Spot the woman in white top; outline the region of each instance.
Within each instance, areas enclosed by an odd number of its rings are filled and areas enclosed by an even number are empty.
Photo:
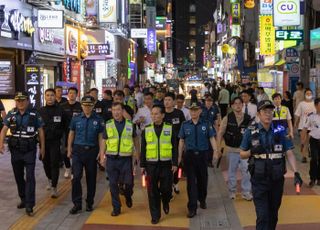
[[[316,112],[316,109],[314,105],[312,94],[312,90],[308,88],[306,88],[304,94],[304,101],[301,101],[298,105],[295,112],[295,129],[298,129],[299,133],[303,129],[305,124],[307,120],[307,116],[311,113]],[[307,161],[309,142],[309,137],[307,137],[304,145],[301,144],[302,163],[306,163]],[[302,139],[301,142],[302,144]]]

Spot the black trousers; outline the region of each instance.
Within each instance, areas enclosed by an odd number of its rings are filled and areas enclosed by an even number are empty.
[[[26,207],[33,208],[35,205],[35,188],[36,184],[35,177],[35,173],[36,151],[36,147],[34,150],[27,152],[11,151],[11,162],[18,190],[19,198],[20,196],[21,201],[25,203]],[[26,170],[26,176],[24,175]]]
[[[172,196],[172,177],[173,179],[171,168],[172,170],[172,165],[161,165],[158,163],[156,164],[147,164],[146,169],[147,176],[146,177],[150,212],[152,219],[160,219],[161,215],[161,200],[164,205],[165,204],[169,203]]]
[[[56,140],[46,140],[45,145],[45,156],[43,160],[43,164],[45,172],[46,175],[48,179],[52,180],[52,187],[57,187],[59,175],[60,168],[59,166],[61,158],[60,145],[60,139]]]
[[[280,207],[283,193],[284,177],[278,180],[272,180],[270,176],[268,176],[262,179],[261,178],[257,178],[253,175],[251,179],[254,205],[255,205],[257,219],[256,220],[256,230],[275,230],[278,220],[278,211]]]
[[[86,201],[88,205],[93,205],[94,201],[94,198],[96,190],[96,185],[97,167],[96,160],[99,149],[98,147],[93,148],[86,151],[83,147],[74,147],[72,155],[72,163],[73,161],[72,168],[73,173],[72,186],[72,200],[75,206],[82,207],[82,188],[81,181],[83,174],[83,167],[85,170],[86,179],[87,187],[87,196]]]
[[[320,140],[315,139],[311,137],[310,138],[310,147],[311,153],[310,168],[309,173],[311,181],[312,180],[320,180]]]
[[[207,159],[207,151],[199,152],[187,151],[184,156],[184,166],[185,172],[187,179],[188,207],[189,211],[193,211],[197,209],[197,201],[204,202],[206,201],[207,193],[208,182]]]

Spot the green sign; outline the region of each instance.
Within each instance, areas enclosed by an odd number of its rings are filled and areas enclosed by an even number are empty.
[[[310,31],[310,47],[313,51],[313,49],[317,49],[320,48],[320,28],[316,28],[318,29],[314,29]]]
[[[230,0],[230,3],[239,3],[239,0]]]
[[[276,30],[275,37],[276,35],[276,40],[291,40],[300,41],[304,39],[304,34],[303,30]]]

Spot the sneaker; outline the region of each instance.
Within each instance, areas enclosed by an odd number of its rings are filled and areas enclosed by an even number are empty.
[[[243,199],[248,201],[252,201],[253,198],[251,193],[247,192],[248,193],[243,193],[242,196]]]
[[[181,193],[180,192],[178,184],[173,184],[173,191],[177,194]]]
[[[52,186],[52,182],[49,178],[48,183],[46,187],[46,190],[51,190]]]
[[[303,163],[307,163],[307,158],[306,157],[302,157],[301,163],[302,162]]]
[[[67,168],[65,169],[64,178],[68,179],[66,178],[69,178],[71,176],[71,172],[70,168]]]
[[[234,200],[236,197],[236,193],[234,192],[230,192],[229,197],[230,199]]]
[[[58,196],[57,188],[56,187],[52,187],[51,198],[57,198]]]

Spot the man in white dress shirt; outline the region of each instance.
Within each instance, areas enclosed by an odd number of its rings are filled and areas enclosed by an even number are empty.
[[[256,118],[257,110],[257,106],[254,104],[250,102],[251,98],[252,95],[246,90],[245,90],[241,92],[241,97],[243,101],[243,106],[242,111],[246,114],[250,115],[251,119],[255,119]]]
[[[136,124],[138,128],[137,131],[138,135],[142,133],[141,132],[145,127],[146,126],[152,123],[151,115],[151,111],[153,106],[153,94],[149,92],[144,94],[144,106],[138,109],[138,110],[133,119],[133,123],[135,123]]]

